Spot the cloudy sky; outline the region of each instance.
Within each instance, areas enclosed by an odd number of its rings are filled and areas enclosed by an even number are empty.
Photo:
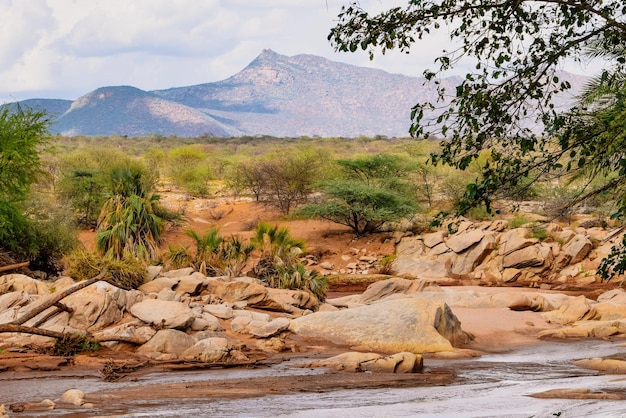
[[[411,54],[389,53],[370,62],[366,53],[335,53],[326,38],[343,4],[351,0],[0,0],[0,103],[31,98],[52,98],[75,99],[99,87],[113,85],[130,85],[146,90],[183,86],[223,80],[241,70],[265,49],[271,49],[282,55],[315,54],[336,61],[377,68],[413,76],[420,76],[425,68],[430,67],[441,45],[445,44],[445,33],[413,48]],[[366,10],[377,11],[407,1],[393,0],[360,0]]]

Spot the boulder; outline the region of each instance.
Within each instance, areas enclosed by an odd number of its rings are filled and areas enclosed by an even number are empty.
[[[495,239],[494,235],[490,233],[488,235],[483,231],[479,231],[482,235],[480,241],[470,249],[461,254],[458,254],[456,258],[452,259],[451,268],[452,277],[466,275],[474,271],[475,268],[484,261],[487,256],[491,253],[494,247]]]
[[[214,316],[206,312],[202,312],[198,317],[197,315],[195,319],[191,325],[191,329],[195,331],[223,331],[224,329],[217,317]]]
[[[220,299],[227,302],[232,302],[245,301],[249,307],[280,312],[299,313],[304,309],[317,309],[319,302],[312,294],[304,291],[268,288],[260,284],[237,281],[229,282],[213,281],[209,281],[208,286],[208,291]]]
[[[280,318],[276,318],[269,322],[261,323],[260,326],[253,326],[252,321],[248,327],[249,333],[253,336],[257,338],[268,338],[276,335],[281,332],[286,330],[289,328],[290,320],[286,318],[282,317]]]
[[[163,277],[170,278],[178,278],[182,277],[189,276],[195,271],[193,267],[189,267],[185,268],[173,270],[172,270],[165,272],[160,273]]]
[[[85,393],[80,390],[76,389],[70,389],[63,393],[60,400],[63,403],[74,404],[72,405],[80,406],[84,404]]]
[[[50,284],[32,278],[22,274],[9,274],[7,275],[0,276],[0,294],[12,292],[25,292],[32,295],[46,295],[50,293]]]
[[[160,328],[185,329],[193,323],[195,316],[189,306],[180,302],[170,301],[165,301],[154,299],[146,299],[130,307],[131,314],[144,322]]]
[[[459,233],[449,236],[445,242],[448,248],[449,248],[456,253],[460,253],[464,251],[478,243],[482,240],[485,235],[485,231],[474,229],[463,233]]]
[[[592,358],[590,359],[583,359],[574,361],[574,364],[580,367],[588,369],[595,370],[607,373],[616,374],[626,374],[626,361],[624,360],[612,358]]]
[[[581,295],[581,296],[571,299],[563,304],[556,310],[543,313],[542,316],[547,322],[562,324],[571,324],[582,319],[595,317],[595,310],[591,305],[590,301]]]
[[[198,361],[208,363],[212,363],[223,362],[227,360],[229,356],[230,347],[228,339],[219,337],[213,337],[200,340],[183,352],[181,358],[188,361]]]
[[[170,360],[178,358],[189,348],[193,346],[196,342],[195,338],[181,331],[172,329],[164,329],[157,332],[149,341],[138,348],[136,353],[158,360]]]
[[[157,331],[150,327],[145,325],[140,321],[134,321],[107,328],[98,332],[93,334],[95,338],[120,337],[131,338],[144,344],[150,340],[155,335]],[[118,343],[112,342],[109,344],[116,344]]]
[[[440,230],[435,232],[422,235],[422,238],[424,245],[429,248],[433,248],[440,244],[444,243],[444,239],[448,236],[448,232],[445,230]]]
[[[506,232],[501,235],[500,240],[499,255],[505,256],[509,254],[523,249],[527,247],[535,245],[538,241],[537,239],[527,238],[528,229],[524,228],[517,228]]]
[[[349,346],[358,350],[388,353],[409,352],[418,353],[448,351],[453,350],[453,346],[467,343],[472,337],[460,329],[460,322],[445,303],[415,298],[405,298],[397,300],[383,301],[370,305],[332,312],[318,312],[292,320],[289,329],[300,336],[324,339],[335,344]]]
[[[187,295],[194,296],[199,295],[207,286],[207,280],[205,276],[200,273],[195,272],[191,275],[178,278],[179,282],[173,290],[180,295],[189,294]]]
[[[228,320],[233,317],[233,309],[226,304],[209,304],[202,307],[203,311],[211,314],[216,317],[221,319]]]
[[[583,235],[577,234],[566,244],[562,248],[563,252],[568,256],[570,264],[575,264],[582,261],[590,252],[593,248],[592,244],[587,237]]]
[[[451,252],[435,257],[427,257],[413,256],[409,254],[402,254],[397,252],[398,257],[392,264],[392,270],[398,275],[404,275],[412,277],[427,279],[445,279],[450,277],[450,269],[451,261],[455,255]]]
[[[116,323],[120,321],[127,307],[128,301],[127,296],[128,292],[110,284],[105,282],[98,282],[70,295],[62,301],[64,304],[72,309],[73,311],[69,318],[68,325],[75,328],[89,330],[99,330]]]
[[[145,283],[146,283],[155,279],[162,273],[164,269],[163,266],[148,266],[146,270],[147,270],[147,273]]]
[[[53,289],[57,291],[62,290],[75,284],[77,282],[70,277],[64,276],[54,281],[51,290]]]
[[[139,288],[139,290],[145,293],[158,293],[165,289],[169,290],[173,290],[178,285],[180,280],[176,278],[162,277],[158,277],[158,278],[143,284]]]
[[[622,288],[617,288],[605,292],[601,294],[597,297],[597,302],[610,302],[616,304],[622,304],[626,305],[626,291]]]
[[[424,282],[419,280],[412,280],[396,277],[385,280],[381,280],[370,284],[360,297],[360,303],[366,304],[378,300],[382,299],[392,294],[403,293],[403,294],[414,293],[420,290],[424,287]]]
[[[514,268],[521,269],[531,267],[542,266],[544,263],[544,256],[538,245],[532,245],[507,253],[503,259],[503,268]]]
[[[22,291],[14,291],[16,292],[11,292],[0,295],[0,314],[10,309],[16,312],[22,307],[32,302],[33,300],[29,293]],[[4,321],[0,319],[0,323],[10,322],[15,319],[10,317],[14,315],[9,315],[9,320],[4,320]]]

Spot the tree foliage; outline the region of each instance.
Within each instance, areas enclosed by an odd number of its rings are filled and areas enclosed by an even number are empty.
[[[482,165],[480,176],[467,186],[464,202],[459,207],[461,213],[482,202],[489,210],[492,197],[498,190],[518,190],[520,180],[530,185],[539,178],[567,175],[585,181],[586,186],[568,206],[611,189],[616,206],[615,217],[622,218],[626,213],[626,4],[623,0],[502,0],[413,0],[403,7],[395,7],[373,16],[355,4],[343,7],[337,24],[327,37],[338,51],[368,50],[371,58],[377,48],[383,53],[395,48],[408,53],[413,45],[432,31],[446,28],[455,49],[443,52],[435,61],[436,69],[424,71],[425,79],[437,87],[438,97],[435,102],[417,103],[412,109],[410,134],[419,137],[438,133],[446,137],[440,153],[431,156],[431,161],[465,169],[486,149],[491,149],[491,158]],[[567,60],[581,62],[601,58],[604,70],[583,90],[578,105],[564,113],[555,104],[555,99],[573,87],[558,71]],[[452,91],[447,91],[439,76],[468,59],[476,65]],[[605,279],[610,277],[612,263],[616,273],[623,273],[626,256],[626,244],[616,246],[599,270]]]
[[[378,48],[384,53],[394,48],[407,53],[415,43],[431,32],[445,28],[449,34],[455,49],[443,52],[436,60],[436,69],[424,71],[425,79],[437,86],[438,98],[435,102],[417,103],[412,110],[411,134],[418,137],[438,133],[447,137],[442,152],[432,157],[432,161],[445,163],[464,169],[486,148],[492,149],[492,159],[482,167],[482,176],[469,186],[466,196],[469,203],[463,210],[480,201],[488,206],[495,190],[515,186],[520,178],[531,176],[536,177],[565,168],[577,168],[615,149],[602,139],[594,140],[591,145],[569,129],[572,121],[586,122],[586,111],[563,114],[555,107],[554,98],[573,87],[558,71],[565,60],[571,59],[580,62],[589,58],[589,48],[593,45],[604,51],[622,50],[626,42],[626,4],[621,0],[563,1],[541,0],[457,0],[419,1],[415,0],[402,7],[395,7],[376,15],[371,15],[356,4],[343,7],[338,22],[327,37],[338,51],[368,50],[371,58]],[[453,91],[446,91],[439,77],[464,59],[475,63],[475,70],[467,73]],[[622,53],[610,56],[601,78],[607,81],[624,72],[626,58]],[[612,138],[618,137],[621,127],[608,124],[604,121],[595,127]],[[537,133],[537,126],[543,127],[543,134]],[[622,156],[609,155],[623,161]]]
[[[37,251],[37,243],[30,239],[29,223],[20,206],[29,194],[31,185],[36,181],[41,172],[41,162],[40,153],[42,149],[49,141],[48,129],[50,122],[45,112],[5,105],[0,108],[0,245],[10,250],[31,254]]]

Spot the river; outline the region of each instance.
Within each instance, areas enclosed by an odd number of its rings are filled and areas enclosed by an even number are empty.
[[[551,341],[519,348],[512,352],[459,360],[425,360],[426,368],[453,368],[458,376],[453,384],[442,386],[356,390],[339,390],[321,393],[307,392],[239,399],[199,399],[190,394],[190,398],[153,401],[133,401],[124,405],[112,405],[96,411],[83,408],[69,410],[61,409],[18,416],[61,416],[84,417],[90,416],[169,417],[301,417],[305,418],[338,417],[521,417],[626,417],[626,401],[602,400],[536,399],[528,395],[553,389],[575,388],[626,393],[626,376],[601,374],[574,366],[571,362],[576,359],[617,355],[626,349],[617,342],[593,340],[569,341]],[[46,398],[57,400],[66,389],[77,388],[88,394],[145,384],[187,382],[272,376],[288,374],[294,375],[320,373],[324,370],[292,368],[288,361],[268,368],[251,370],[239,369],[219,369],[204,371],[157,373],[142,376],[138,380],[115,383],[104,382],[98,377],[47,379],[43,373],[39,378],[8,382],[0,378],[4,403],[39,401]]]

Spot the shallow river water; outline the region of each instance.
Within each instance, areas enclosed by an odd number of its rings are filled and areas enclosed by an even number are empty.
[[[527,395],[554,389],[575,388],[608,391],[626,391],[626,375],[601,375],[597,372],[578,368],[570,363],[576,359],[609,356],[622,353],[626,350],[619,342],[599,341],[558,341],[525,347],[509,353],[483,356],[479,358],[458,360],[425,360],[426,368],[446,367],[454,369],[458,377],[454,383],[446,386],[357,390],[340,390],[324,393],[297,393],[256,398],[213,400],[190,398],[154,403],[139,401],[125,405],[128,412],[123,416],[146,417],[322,417],[544,417],[626,417],[626,401],[600,400],[536,399]],[[156,383],[190,382],[207,380],[291,374],[320,373],[320,370],[290,368],[288,362],[265,369],[248,370],[232,369],[152,374],[143,376],[136,382],[107,383],[98,378],[68,379],[41,379],[13,382],[1,381],[4,403],[58,399],[66,389],[76,388],[88,393],[109,389],[113,384],[117,387]],[[73,410],[71,416],[121,416],[123,415],[84,410]],[[38,416],[69,416],[68,411],[52,410]]]

